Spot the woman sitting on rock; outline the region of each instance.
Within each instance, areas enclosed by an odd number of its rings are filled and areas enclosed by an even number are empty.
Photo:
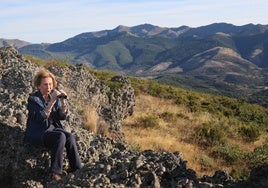
[[[52,174],[52,178],[56,180],[60,180],[63,168],[63,164],[64,148],[66,148],[67,155],[71,172],[81,168],[82,166],[74,136],[69,132],[65,131],[60,121],[66,119],[68,110],[67,107],[67,96],[64,90],[56,90],[57,83],[54,75],[50,72],[44,69],[40,70],[34,78],[34,85],[38,91],[31,93],[28,99],[28,107],[27,105],[28,113],[27,126],[25,134],[25,141],[33,145],[43,146],[51,149],[51,164],[50,171]]]

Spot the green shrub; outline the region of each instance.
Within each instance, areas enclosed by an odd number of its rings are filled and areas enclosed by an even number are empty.
[[[136,123],[139,126],[145,128],[155,128],[159,127],[159,118],[157,116],[149,114],[142,116],[137,118]]]
[[[268,113],[267,109],[264,109],[258,106],[252,105],[242,105],[244,106],[240,106],[239,110],[237,111],[237,115],[241,121],[249,123],[254,122],[262,126],[266,126],[268,122]]]
[[[241,168],[241,167],[239,168],[235,168],[231,170],[230,175],[231,177],[235,179],[239,179],[243,180],[244,178],[244,180],[248,178],[250,173],[250,170],[246,168]]]
[[[166,98],[170,99],[175,98],[176,94],[175,90],[170,87],[171,86],[162,85],[154,81],[150,81],[148,87],[148,94],[150,94],[150,95],[162,98]]]
[[[247,156],[248,160],[249,160],[249,164],[250,168],[253,168],[264,164],[268,164],[268,138],[267,138],[264,144],[254,149],[254,151]]]
[[[259,127],[257,127],[253,125],[245,125],[247,126],[243,126],[239,128],[238,133],[247,141],[256,141],[259,137],[261,134],[258,128]]]
[[[176,120],[176,115],[174,113],[170,112],[162,112],[164,113],[160,114],[160,118],[161,118],[166,121],[169,122],[175,122]]]
[[[245,158],[246,154],[242,151],[236,146],[231,146],[227,144],[220,144],[222,145],[215,146],[213,149],[213,154],[216,158],[217,157],[224,159],[228,164],[232,164],[237,161]]]
[[[223,128],[222,128],[218,125],[214,125],[211,123],[203,123],[196,131],[194,134],[194,137],[198,144],[206,146],[212,146],[216,144],[224,143],[225,141],[225,137]]]
[[[216,165],[213,158],[211,158],[207,155],[203,153],[195,155],[195,160],[197,160],[204,170],[205,169],[209,169],[207,168],[211,169],[215,167]]]
[[[188,96],[188,104],[187,104],[191,112],[196,112],[201,110],[201,104],[200,100],[199,95],[195,94],[191,94],[189,95]]]
[[[182,113],[178,113],[175,115],[179,118],[182,118],[188,120],[189,120],[189,117]]]
[[[175,99],[175,103],[179,105],[185,104],[189,101],[188,100],[186,95],[179,94],[181,95],[178,95]]]

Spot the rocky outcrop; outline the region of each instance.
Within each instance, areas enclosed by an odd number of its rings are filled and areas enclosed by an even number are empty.
[[[248,181],[243,182],[235,180],[223,171],[218,171],[212,176],[197,177],[194,170],[187,168],[187,162],[179,151],[173,153],[167,152],[159,153],[149,150],[138,152],[134,152],[124,142],[90,132],[83,125],[83,117],[80,111],[88,105],[94,106],[98,115],[110,125],[110,129],[120,133],[120,125],[121,121],[132,113],[135,104],[134,91],[129,80],[123,76],[116,76],[110,81],[117,83],[115,88],[110,88],[88,72],[86,67],[80,65],[76,66],[68,66],[62,67],[54,66],[46,67],[56,75],[60,87],[64,87],[69,95],[70,116],[64,124],[66,128],[76,136],[81,157],[85,166],[74,173],[67,173],[68,166],[64,166],[64,171],[63,180],[56,182],[49,179],[48,172],[50,157],[49,153],[46,149],[34,147],[23,143],[23,139],[27,114],[26,106],[28,96],[33,90],[31,82],[33,77],[40,67],[24,59],[16,50],[11,47],[0,48],[0,128],[1,146],[0,151],[1,155],[0,162],[0,187],[86,187],[206,187],[232,187],[239,186],[247,187],[254,180],[258,186],[265,181],[256,178],[253,173]],[[261,170],[267,173],[267,168]],[[268,178],[264,174],[262,178]],[[68,164],[66,160],[64,164]]]

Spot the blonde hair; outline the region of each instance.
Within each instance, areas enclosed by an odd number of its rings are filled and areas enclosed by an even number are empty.
[[[52,78],[53,85],[53,89],[57,87],[57,82],[55,77],[52,73],[45,69],[41,69],[35,76],[33,82],[33,86],[37,88],[39,87],[43,78],[48,78],[48,77]]]

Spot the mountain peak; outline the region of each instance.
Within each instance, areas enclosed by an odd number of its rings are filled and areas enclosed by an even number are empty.
[[[130,27],[122,25],[120,25],[113,30],[115,31],[122,32],[126,31],[127,33],[130,29]]]

